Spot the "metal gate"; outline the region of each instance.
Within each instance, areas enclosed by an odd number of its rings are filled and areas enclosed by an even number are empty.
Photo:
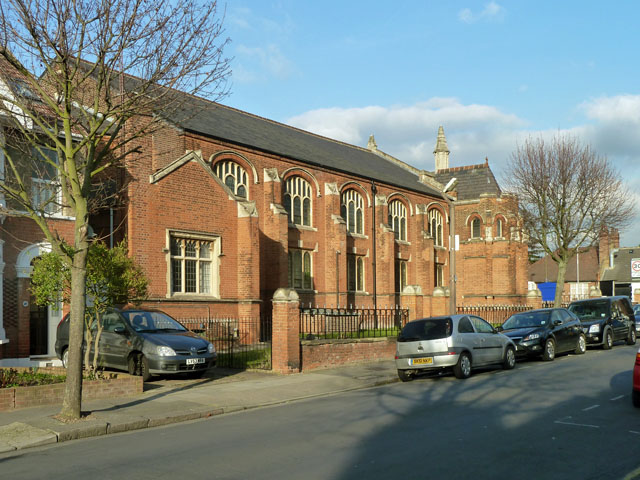
[[[272,320],[270,315],[261,317],[233,318],[229,317],[208,319],[204,318],[179,319],[180,323],[190,330],[200,335],[215,345],[217,353],[217,366],[226,368],[243,369],[259,369],[270,370],[272,366]]]

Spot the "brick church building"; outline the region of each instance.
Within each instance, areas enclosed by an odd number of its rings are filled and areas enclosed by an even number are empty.
[[[372,136],[366,148],[339,142],[225,106],[184,95],[183,111],[166,120],[166,127],[139,141],[141,154],[127,162],[125,175],[117,179],[127,189],[120,203],[92,218],[91,225],[99,238],[127,239],[130,253],[149,277],[149,296],[144,305],[164,310],[176,317],[258,317],[269,313],[274,292],[283,286],[297,290],[301,306],[344,307],[401,306],[410,310],[410,318],[448,313],[457,305],[524,303],[527,292],[527,246],[519,235],[518,223],[508,207],[514,199],[502,194],[488,164],[449,168],[449,154],[442,126],[437,136],[434,171],[419,170],[379,150]],[[49,247],[35,225],[5,207],[0,235],[0,364],[34,364],[51,360],[60,310],[37,307],[28,289],[32,260]],[[61,236],[69,238],[74,224],[61,208],[48,216]]]

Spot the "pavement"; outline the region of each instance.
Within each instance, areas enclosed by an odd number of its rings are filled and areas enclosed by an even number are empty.
[[[83,402],[83,419],[65,424],[55,418],[62,406],[56,405],[27,408],[0,413],[0,453],[72,440],[160,426],[263,407],[382,385],[398,381],[397,373],[393,359],[365,364],[345,366],[286,375],[263,371],[239,371],[215,368],[210,370],[206,376],[198,380],[189,380],[176,377],[165,379],[155,379],[145,384],[144,392],[140,395]]]

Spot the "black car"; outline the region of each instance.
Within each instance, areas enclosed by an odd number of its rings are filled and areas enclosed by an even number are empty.
[[[100,318],[103,328],[99,339],[98,360],[100,366],[128,371],[131,375],[142,375],[145,381],[157,374],[187,374],[192,377],[199,377],[216,364],[216,353],[214,345],[192,332],[164,312],[153,310],[125,310],[111,309]],[[68,314],[58,325],[55,349],[65,368],[68,360],[69,326]],[[95,339],[97,330],[97,323],[95,320],[91,328]]]
[[[636,333],[635,316],[629,298],[625,296],[612,296],[593,298],[573,302],[568,306],[569,310],[579,317],[589,344],[602,345],[603,349],[610,349],[615,341],[624,340],[630,345],[636,344]]]
[[[501,332],[511,338],[517,346],[516,355],[521,356],[527,356],[531,357],[540,356],[546,361],[552,361],[558,353],[571,352],[582,355],[586,350],[586,338],[579,319],[567,310],[563,308],[545,308],[518,313],[511,316],[500,327]]]

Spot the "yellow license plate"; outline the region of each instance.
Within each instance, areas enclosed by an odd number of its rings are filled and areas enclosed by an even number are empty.
[[[411,359],[411,364],[414,365],[429,365],[433,364],[433,357],[427,357],[423,358],[417,358]]]

